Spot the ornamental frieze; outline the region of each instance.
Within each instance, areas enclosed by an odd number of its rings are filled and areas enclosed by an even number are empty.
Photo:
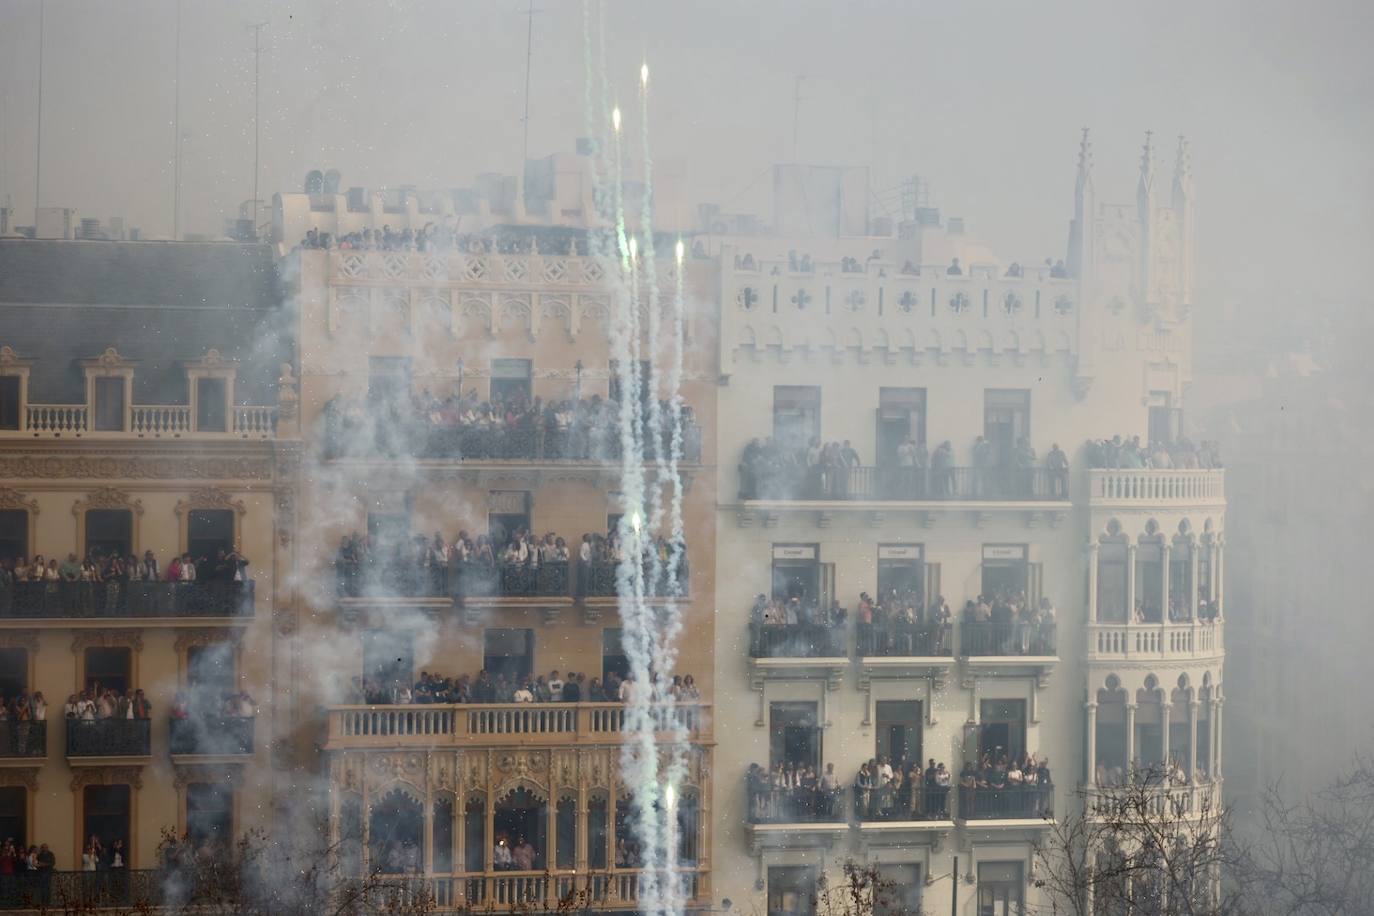
[[[147,480],[156,479],[217,479],[272,480],[273,465],[270,459],[241,457],[222,458],[210,457],[157,457],[72,456],[50,455],[18,456],[0,456],[0,478],[93,479]]]

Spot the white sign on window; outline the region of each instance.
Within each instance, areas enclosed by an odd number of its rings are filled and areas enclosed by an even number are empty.
[[[1024,561],[1026,557],[1026,547],[1022,545],[985,545],[983,549],[983,560],[1019,560]]]
[[[780,559],[793,560],[816,560],[816,547],[808,545],[784,545],[773,547],[773,557],[776,561]]]
[[[878,560],[922,560],[922,545],[887,545],[878,547]]]

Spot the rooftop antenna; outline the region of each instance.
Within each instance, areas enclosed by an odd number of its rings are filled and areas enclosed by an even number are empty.
[[[174,86],[174,170],[173,229],[172,236],[173,240],[180,240],[180,201],[181,179],[181,149],[182,137],[180,129],[180,88],[181,54],[182,0],[176,0],[175,57]]]
[[[800,105],[803,100],[801,93],[802,82],[809,78],[804,74],[795,76],[794,87],[794,116],[792,146],[792,162],[797,163]]]
[[[522,141],[522,175],[524,170],[524,163],[528,161],[528,144],[532,57],[532,41],[533,17],[535,13],[534,0],[529,0],[527,11],[527,53],[524,94],[523,136]]]
[[[256,236],[258,225],[259,179],[260,147],[260,106],[259,102],[260,64],[260,31],[269,24],[265,22],[257,22],[247,26],[254,31],[254,156],[252,213],[254,238]]]
[[[38,52],[36,153],[35,198],[35,226],[38,222],[37,212],[41,205],[41,163],[42,115],[43,111],[42,96],[44,29],[44,19],[45,5],[43,0],[39,0],[39,29]]]

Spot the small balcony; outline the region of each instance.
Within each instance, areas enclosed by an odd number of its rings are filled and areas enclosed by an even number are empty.
[[[810,623],[785,624],[752,622],[749,631],[751,681],[755,689],[762,689],[763,681],[770,678],[792,679],[799,678],[821,678],[831,690],[837,688],[849,661],[844,628]]]
[[[1088,471],[1090,508],[1119,508],[1141,507],[1164,508],[1221,508],[1225,506],[1224,471],[1220,469],[1095,469]]]
[[[1209,781],[1201,781],[1196,783],[1098,787],[1083,789],[1086,809],[1091,817],[1099,819],[1160,819],[1167,823],[1171,820],[1219,816],[1220,785]]]
[[[752,851],[756,853],[765,848],[804,846],[808,845],[829,847],[834,841],[849,831],[850,791],[843,787],[828,792],[819,788],[776,786],[750,778],[746,788],[747,802],[746,821]]]
[[[958,817],[959,821],[1006,821],[1053,820],[1054,785],[1023,785],[995,787],[959,787]]]
[[[254,617],[254,582],[205,581],[183,583],[144,581],[76,582],[20,582],[0,589],[0,619],[92,619],[213,617],[250,618]]]
[[[638,870],[617,870],[585,874],[511,871],[428,876],[412,878],[382,875],[379,890],[368,894],[368,898],[394,905],[412,901],[421,910],[420,901],[429,901],[437,912],[527,913],[638,912],[642,876]],[[678,870],[678,880],[691,910],[709,905],[709,872],[694,868],[683,868]]]
[[[326,750],[390,747],[438,748],[456,746],[619,744],[627,719],[623,703],[545,703],[537,704],[404,705],[400,706],[338,706],[330,708]],[[711,740],[711,706],[704,704],[685,704],[653,711],[658,730],[666,741],[679,734],[696,743]]]
[[[1052,623],[973,623],[965,622],[960,624],[960,657],[965,658],[1057,658],[1056,625]]]
[[[67,720],[67,756],[69,760],[75,758],[145,758],[151,756],[151,720],[109,718],[90,720]]]
[[[909,679],[930,677],[942,684],[952,668],[953,644],[953,627],[947,623],[907,623],[895,622],[884,625],[859,622],[856,626],[856,656],[858,660],[860,687],[876,678],[900,678]]]
[[[254,754],[255,718],[242,716],[211,716],[181,719],[169,719],[169,738],[170,752],[173,757],[235,757]]]
[[[1069,503],[1068,471],[1045,468],[999,468],[955,467],[939,469],[904,467],[852,467],[848,468],[792,467],[766,471],[741,465],[739,499],[744,501],[931,502],[964,502]]]
[[[46,758],[47,753],[47,741],[48,725],[47,721],[39,721],[7,719],[0,723],[0,758],[9,761]]]
[[[1224,657],[1223,621],[1215,619],[1188,622],[1109,624],[1088,624],[1087,655],[1089,660],[1115,661],[1135,659],[1171,662],[1209,661]]]

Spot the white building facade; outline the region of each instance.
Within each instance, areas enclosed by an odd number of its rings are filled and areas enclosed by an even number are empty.
[[[807,913],[820,874],[835,880],[845,859],[879,867],[897,886],[896,911],[1001,916],[1032,902],[1033,847],[1050,817],[1072,811],[1081,788],[1171,760],[1186,772],[1186,794],[1218,792],[1221,766],[1224,503],[1222,471],[1211,469],[1089,469],[1086,439],[1173,439],[1190,380],[1192,192],[1187,147],[1180,145],[1171,188],[1161,189],[1147,140],[1135,205],[1098,204],[1084,136],[1066,263],[1030,269],[977,257],[958,265],[921,256],[960,248],[927,243],[925,229],[899,238],[746,238],[722,246],[716,562],[714,898],[738,912]],[[1047,765],[1040,784],[1021,792],[959,792],[957,775],[964,763],[1026,754]],[[854,787],[864,762],[885,757],[897,766],[944,764],[953,787],[887,795]],[[810,769],[823,776],[831,768],[842,790],[830,795],[778,784]],[[913,623],[867,618],[861,592],[891,609],[913,608]],[[965,621],[963,607],[982,594],[997,608]],[[815,442],[831,444],[844,467],[825,469]],[[952,615],[947,627],[932,615],[942,596]],[[1069,460],[1065,471],[1048,458],[1056,446]],[[826,610],[834,603],[847,611],[840,625]],[[1032,609],[1008,619],[1006,605]]]

